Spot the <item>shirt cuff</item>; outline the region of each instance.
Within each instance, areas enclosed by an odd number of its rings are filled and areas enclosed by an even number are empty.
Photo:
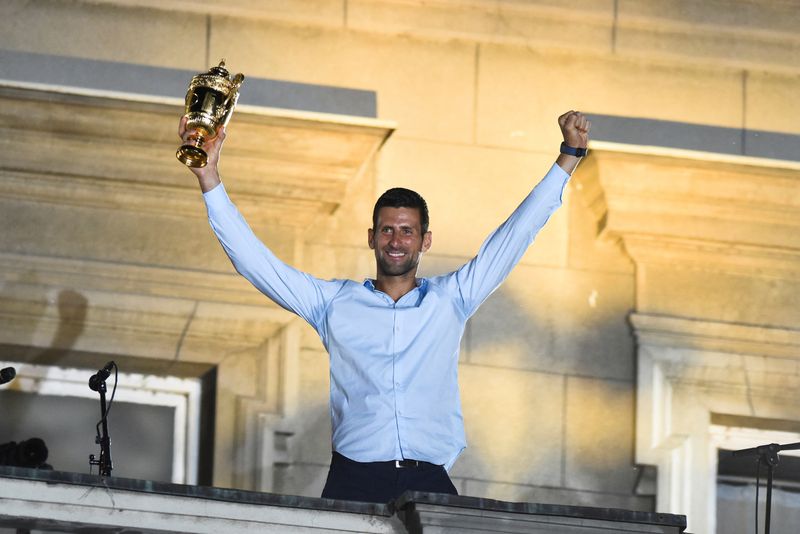
[[[560,177],[563,182],[566,182],[572,175],[566,171],[562,168],[556,163],[553,164],[548,174],[549,175],[553,173]]]
[[[220,183],[210,190],[202,194],[207,207],[210,208],[223,205],[230,201],[222,181]]]

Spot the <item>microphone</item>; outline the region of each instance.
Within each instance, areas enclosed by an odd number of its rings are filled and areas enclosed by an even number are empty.
[[[11,381],[15,378],[16,374],[15,368],[11,367],[0,369],[0,385],[7,383]]]
[[[776,453],[782,449],[779,444],[771,444],[763,445],[756,447],[733,451],[732,454],[733,457],[758,456],[765,454],[771,455]]]
[[[759,456],[763,455],[767,455],[769,459],[774,459],[777,464],[778,453],[781,451],[790,450],[800,450],[800,442],[781,445],[774,443],[735,451],[731,452],[733,457]]]
[[[95,391],[99,391],[101,386],[110,375],[111,370],[116,366],[115,361],[109,361],[106,365],[95,374],[90,377],[89,382],[89,388]]]

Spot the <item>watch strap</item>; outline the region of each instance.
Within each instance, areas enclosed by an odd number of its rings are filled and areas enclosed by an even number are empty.
[[[564,154],[579,157],[585,157],[589,149],[585,148],[578,148],[568,145],[563,141],[560,146],[560,153]]]

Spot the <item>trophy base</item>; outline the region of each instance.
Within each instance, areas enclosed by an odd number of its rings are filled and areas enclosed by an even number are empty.
[[[201,168],[207,166],[208,157],[205,151],[198,147],[191,144],[182,145],[177,151],[176,154],[177,159],[189,167],[196,168]]]

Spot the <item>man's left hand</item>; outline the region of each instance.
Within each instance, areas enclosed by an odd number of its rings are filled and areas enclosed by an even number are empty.
[[[565,143],[570,146],[576,148],[586,148],[589,140],[588,134],[591,127],[591,122],[581,112],[575,111],[569,111],[559,117],[558,121],[563,137]]]

